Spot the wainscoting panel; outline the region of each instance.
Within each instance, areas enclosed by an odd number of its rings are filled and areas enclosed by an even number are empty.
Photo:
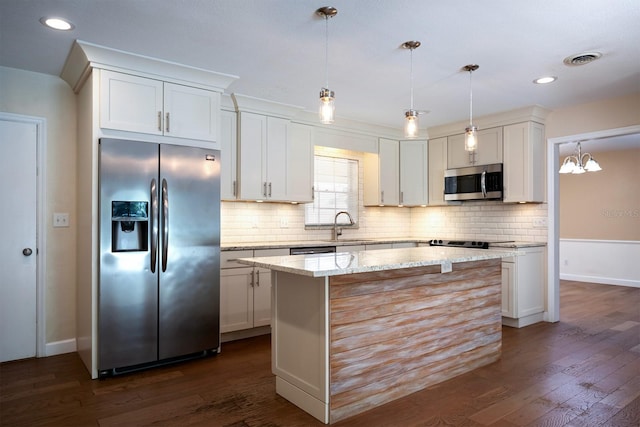
[[[559,249],[560,279],[635,287],[640,287],[640,241],[598,240],[574,239],[559,239]]]

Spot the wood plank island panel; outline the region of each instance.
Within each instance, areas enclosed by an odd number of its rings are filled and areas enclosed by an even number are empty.
[[[498,360],[501,352],[501,259],[454,263],[452,272],[441,274],[439,266],[433,266],[336,276],[330,277],[329,296],[330,336],[330,422],[339,421]]]

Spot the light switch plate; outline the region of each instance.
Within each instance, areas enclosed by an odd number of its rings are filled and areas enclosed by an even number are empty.
[[[69,213],[54,213],[53,216],[53,227],[69,227]]]

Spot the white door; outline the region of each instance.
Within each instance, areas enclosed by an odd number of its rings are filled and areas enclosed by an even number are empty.
[[[36,200],[37,124],[17,121],[0,117],[0,184],[0,198],[1,202],[0,217],[0,292],[0,362],[36,356],[36,268],[37,264],[36,231]]]

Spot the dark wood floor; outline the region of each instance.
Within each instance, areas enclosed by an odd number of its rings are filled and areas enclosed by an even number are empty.
[[[595,426],[640,426],[640,289],[572,282],[561,282],[561,322],[554,324],[542,323],[521,329],[503,328],[503,358],[498,362],[336,424],[342,426],[560,426],[574,427]],[[91,380],[76,353],[0,364],[0,426],[128,426],[140,425],[181,426],[193,425],[238,427],[253,426],[315,426],[323,425],[275,393],[274,378],[270,370],[270,345],[268,336],[224,344],[222,353],[214,357],[102,380]]]

